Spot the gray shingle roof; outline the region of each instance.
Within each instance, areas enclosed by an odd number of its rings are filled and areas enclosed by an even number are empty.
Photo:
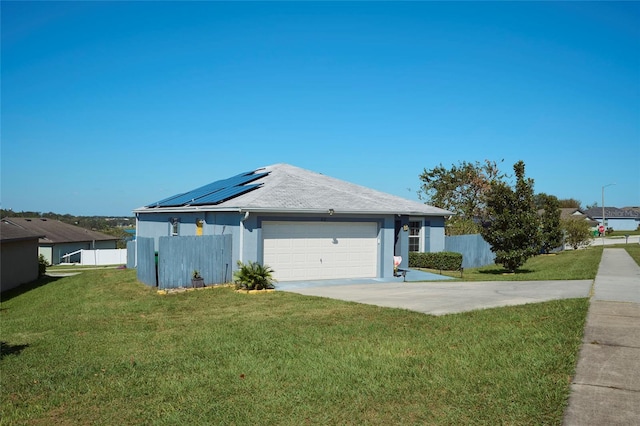
[[[4,242],[30,240],[34,239],[37,240],[44,235],[36,233],[25,229],[19,226],[15,225],[2,221],[0,224],[0,241]]]
[[[581,209],[575,208],[561,208],[561,219],[585,220],[589,223],[590,226],[595,226],[599,223],[594,220],[583,212]]]
[[[268,175],[250,183],[261,184],[259,188],[216,205],[208,206],[187,206],[178,208],[144,207],[134,210],[138,212],[207,210],[306,213],[327,212],[332,209],[337,213],[370,214],[398,214],[432,216],[450,216],[452,212],[432,206],[375,190],[287,164],[281,163],[260,168],[256,172],[268,172]]]
[[[54,243],[82,242],[101,241],[109,241],[118,240],[118,238],[95,231],[88,230],[84,228],[64,223],[58,220],[42,218],[32,218],[10,217],[2,219],[2,222],[8,223],[44,237],[39,239],[41,244]]]
[[[605,207],[605,218],[640,218],[640,212],[634,209],[630,208],[624,209],[613,207]],[[597,207],[589,209],[584,212],[591,217],[596,218],[602,218],[602,207]]]

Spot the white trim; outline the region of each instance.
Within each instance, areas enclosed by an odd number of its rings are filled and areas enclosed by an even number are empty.
[[[142,214],[149,213],[179,213],[202,212],[233,212],[272,213],[287,214],[291,213],[296,214],[325,214],[329,217],[329,207],[325,209],[299,209],[277,208],[233,208],[225,207],[219,208],[203,206],[183,206],[181,207],[143,208],[135,209],[134,213]],[[333,216],[342,214],[343,215],[410,215],[424,217],[441,217],[453,214],[447,211],[441,212],[404,211],[392,210],[394,211],[382,210],[335,210]]]
[[[411,222],[419,222],[419,229],[417,237],[418,240],[418,248],[417,252],[424,252],[424,244],[425,222],[424,218],[420,217],[421,218],[413,217],[409,217],[409,229],[408,242],[409,248],[411,245],[411,238],[415,239],[416,237],[411,235]]]

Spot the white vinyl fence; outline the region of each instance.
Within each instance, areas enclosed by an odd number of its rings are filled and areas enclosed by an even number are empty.
[[[80,265],[115,265],[120,264],[125,265],[127,262],[127,249],[104,249],[88,250],[82,249],[75,252],[66,254],[62,257],[64,261],[69,262],[70,257],[80,253]]]

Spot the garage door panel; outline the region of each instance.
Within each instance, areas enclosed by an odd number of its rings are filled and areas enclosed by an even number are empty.
[[[262,222],[264,263],[274,268],[274,276],[278,281],[313,279],[375,277],[377,273],[377,226],[376,222],[362,223],[332,222],[328,223],[310,222]]]

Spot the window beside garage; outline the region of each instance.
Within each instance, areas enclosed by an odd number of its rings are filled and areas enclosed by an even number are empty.
[[[174,218],[170,218],[169,223],[169,235],[172,236],[178,236],[179,234],[180,222],[180,218],[172,217]]]
[[[421,239],[422,221],[409,221],[409,242],[408,244],[409,252],[420,252],[421,243],[420,245]]]

